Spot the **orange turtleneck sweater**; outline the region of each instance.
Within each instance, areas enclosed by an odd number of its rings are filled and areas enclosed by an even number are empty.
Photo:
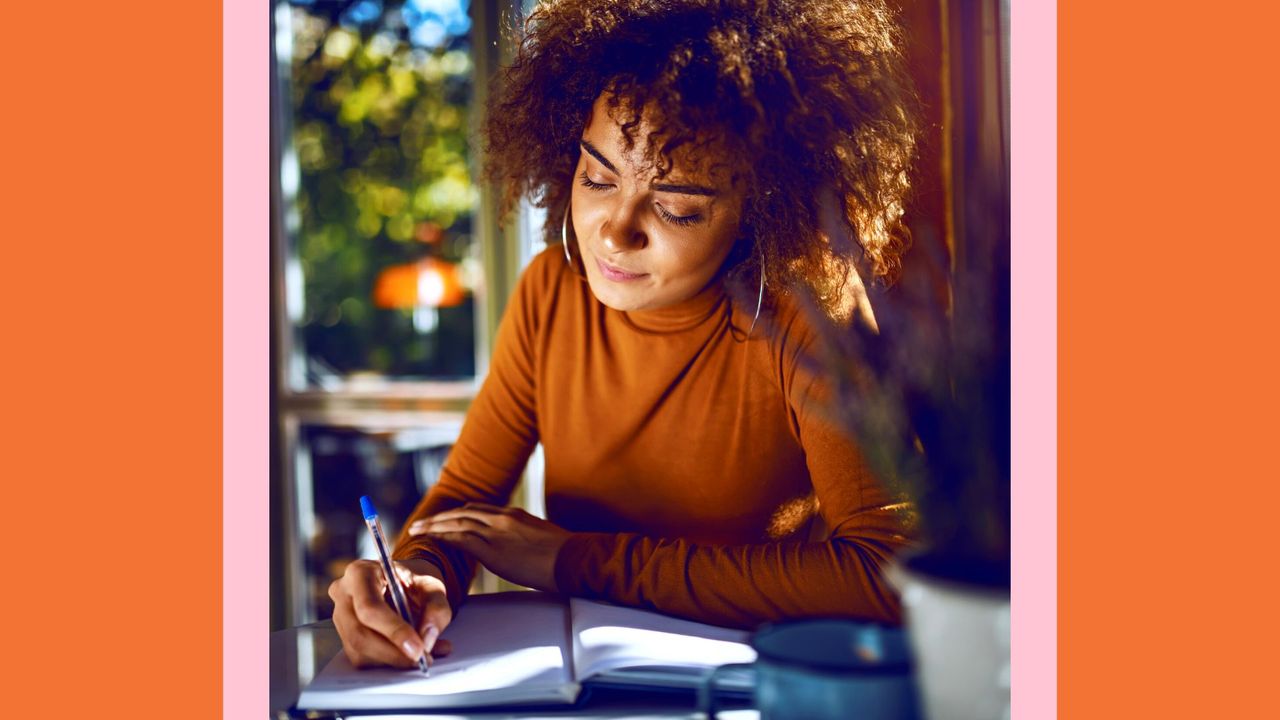
[[[560,592],[658,611],[703,622],[742,627],[800,616],[850,616],[895,622],[900,607],[881,573],[890,557],[907,542],[901,509],[866,469],[855,445],[822,418],[822,377],[803,359],[816,337],[796,306],[782,302],[771,321],[746,338],[752,315],[735,308],[718,282],[676,307],[629,313],[606,308],[554,248],[536,257],[521,278],[499,328],[490,368],[438,481],[418,505],[410,521],[473,501],[506,505],[533,448],[540,441],[544,447],[547,519],[574,533],[556,558],[555,575]],[[427,558],[443,568],[450,601],[459,605],[474,572],[474,562],[461,552],[429,538],[401,535],[395,556]]]

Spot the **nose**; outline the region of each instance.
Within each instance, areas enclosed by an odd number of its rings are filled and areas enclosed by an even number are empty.
[[[641,204],[639,198],[629,198],[618,203],[611,214],[606,218],[601,228],[601,239],[605,248],[612,252],[640,249],[647,245],[647,237],[640,228],[638,223]]]

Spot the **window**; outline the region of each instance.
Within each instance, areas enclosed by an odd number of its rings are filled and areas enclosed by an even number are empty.
[[[410,0],[400,3],[293,0],[278,6],[276,60],[288,89],[286,142],[282,144],[281,179],[289,243],[285,305],[291,342],[288,364],[290,389],[337,389],[353,385],[384,387],[387,380],[467,380],[476,374],[476,299],[483,282],[473,220],[480,205],[467,138],[471,123],[474,77],[468,0]]]
[[[506,227],[498,224],[492,192],[477,183],[478,160],[470,143],[485,95],[485,83],[504,49],[496,31],[498,18],[515,10],[506,0],[326,0],[274,0],[272,20],[272,309],[272,566],[272,627],[280,628],[329,617],[328,584],[351,559],[370,556],[357,501],[365,493],[376,499],[391,533],[436,478],[482,375],[498,318],[518,272],[532,252],[530,229],[539,217],[522,210]],[[499,581],[482,573],[476,581],[485,589],[498,589]]]

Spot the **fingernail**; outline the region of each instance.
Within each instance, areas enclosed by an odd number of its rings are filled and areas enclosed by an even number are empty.
[[[429,653],[434,647],[440,632],[436,625],[433,623],[429,623],[426,627],[423,638],[424,650]]]
[[[409,639],[402,642],[402,647],[409,659],[416,661],[422,655],[422,651],[416,651],[413,644]]]

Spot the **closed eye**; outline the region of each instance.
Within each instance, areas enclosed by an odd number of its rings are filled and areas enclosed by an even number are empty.
[[[678,216],[671,213],[661,206],[655,203],[655,207],[658,211],[663,220],[674,225],[685,226],[694,224],[701,219],[701,214],[697,213],[685,216]]]
[[[579,174],[580,184],[592,190],[603,190],[612,187],[611,185],[607,184],[597,183],[591,180],[585,171],[584,171]]]
[[[679,216],[669,212],[656,202],[654,205],[663,221],[678,226],[686,226],[694,224],[701,220],[701,213],[696,213],[685,216]],[[581,185],[595,191],[604,191],[614,186],[610,184],[598,183],[590,179],[587,173],[583,170],[578,177]]]

